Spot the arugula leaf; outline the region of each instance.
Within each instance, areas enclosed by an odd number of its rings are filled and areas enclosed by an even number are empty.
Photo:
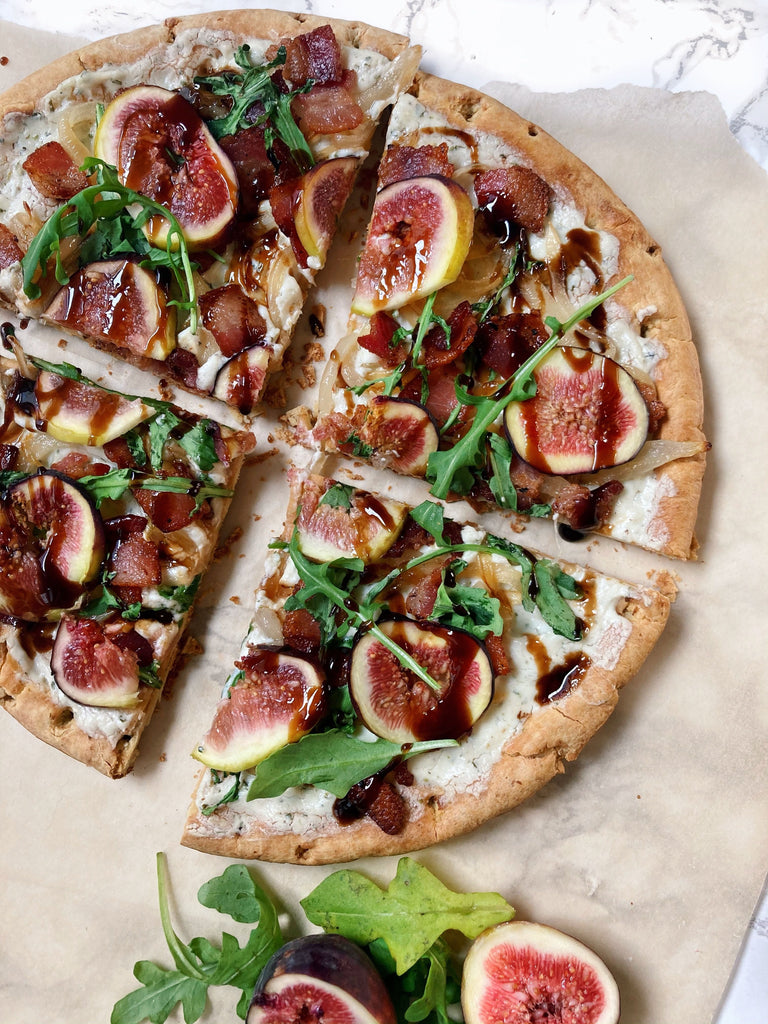
[[[181,424],[181,420],[169,409],[164,409],[154,416],[149,423],[148,430],[150,445],[150,466],[156,472],[162,468],[164,447],[170,437],[173,430]]]
[[[365,459],[370,457],[373,453],[373,447],[367,443],[363,442],[359,435],[353,430],[346,439],[340,444],[352,446],[351,456]]]
[[[0,490],[4,490],[11,487],[20,481],[26,479],[30,474],[24,471],[2,470],[0,473]]]
[[[534,567],[534,574],[537,585],[536,603],[555,632],[571,640],[579,640],[582,634],[581,626],[573,611],[564,598],[577,598],[582,595],[580,589],[574,580],[562,571],[559,565],[547,559],[536,560]]]
[[[445,545],[447,542],[444,536],[444,510],[440,504],[426,500],[411,510],[410,515],[413,520],[430,534],[438,544]]]
[[[86,475],[80,478],[78,483],[87,489],[98,509],[104,500],[119,500],[130,486],[134,474],[132,469],[128,468],[114,469],[103,475]]]
[[[355,784],[387,768],[395,759],[406,760],[415,755],[444,747],[458,745],[456,740],[423,741],[410,744],[405,751],[401,745],[380,738],[367,742],[340,730],[330,730],[319,733],[311,733],[271,754],[255,768],[255,776],[247,795],[247,800],[278,796],[291,786],[311,785],[329,792],[339,798],[344,797]]]
[[[194,427],[180,438],[179,444],[189,456],[202,473],[206,473],[216,465],[219,461],[215,446],[212,421],[208,419],[200,419]]]
[[[333,507],[351,508],[351,497],[355,489],[351,486],[336,482],[322,495],[319,504],[326,504]]]
[[[517,511],[517,493],[510,477],[510,469],[513,450],[508,441],[499,434],[489,432],[488,437],[491,474],[489,485],[497,504],[503,508]]]
[[[497,893],[456,893],[448,889],[426,867],[405,856],[398,862],[396,874],[386,891],[355,870],[343,870],[332,873],[300,902],[308,919],[328,932],[340,934],[364,946],[378,939],[384,940],[395,962],[397,973],[402,974],[419,961],[446,930],[457,930],[472,940],[487,927],[512,919],[515,910]]]
[[[160,666],[160,662],[156,659],[147,666],[140,666],[138,672],[140,681],[149,686],[156,689],[162,688],[163,683],[158,674]],[[141,607],[139,604],[139,612]]]
[[[504,623],[500,611],[500,602],[480,587],[460,584],[450,585],[446,584],[446,573],[452,571],[458,574],[468,564],[459,559],[443,570],[441,583],[438,589],[434,606],[431,615],[447,626],[464,630],[479,640],[483,640],[490,634],[501,635]]]
[[[399,1020],[422,1022],[426,1024],[451,1024],[461,1017],[449,1017],[449,1008],[459,1004],[461,979],[448,946],[444,939],[439,938],[415,964],[401,975],[397,975],[395,963],[385,942],[379,938],[367,946],[367,952],[385,981]]]
[[[222,486],[206,484],[184,477],[171,476],[163,478],[143,476],[130,468],[114,469],[103,475],[85,475],[77,481],[87,489],[99,509],[103,500],[119,500],[132,485],[140,489],[159,492],[184,493],[192,495],[195,499],[195,510],[209,497],[232,497],[233,491]]]
[[[173,602],[176,606],[180,614],[186,613],[193,604],[199,587],[202,576],[198,574],[189,585],[180,585],[176,586],[166,585],[159,585],[158,591],[162,597]]]
[[[494,295],[483,302],[479,302],[473,305],[473,311],[477,317],[478,323],[482,324],[489,314],[499,303],[505,291],[512,285],[523,268],[520,245],[516,244],[513,251],[510,265],[505,277]]]
[[[226,791],[223,796],[217,799],[215,803],[206,804],[201,807],[201,813],[205,816],[209,816],[215,812],[219,807],[235,801],[238,797],[240,785],[241,772],[236,772],[231,775],[232,782],[229,790]],[[211,773],[214,783],[221,782],[221,777],[219,773],[212,769]]]

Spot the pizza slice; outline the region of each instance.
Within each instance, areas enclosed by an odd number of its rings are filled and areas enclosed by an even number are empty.
[[[252,448],[252,437],[187,414],[165,402],[125,396],[92,384],[70,363],[55,365],[26,358],[6,323],[0,365],[3,414],[0,441],[0,704],[30,732],[66,753],[112,777],[123,777],[133,765],[140,736],[151,716],[171,668],[202,577],[212,557],[218,534],[245,454]]]
[[[524,801],[575,757],[613,711],[621,688],[641,666],[664,628],[674,587],[640,587],[545,557],[476,527],[448,520],[441,504],[427,500],[415,508],[296,468],[290,473],[290,505],[282,538],[272,545],[250,629],[207,732],[193,753],[203,763],[182,843],[211,854],[286,862],[323,863],[415,850],[465,832]]]
[[[569,540],[594,530],[674,557],[691,557],[695,551],[694,527],[707,444],[702,435],[702,387],[686,311],[657,245],[634,216],[597,175],[536,126],[481,93],[420,73],[410,91],[399,99],[390,118],[373,211],[360,261],[348,332],[331,355],[313,414],[297,409],[290,418],[301,441],[362,458],[402,473],[426,477],[436,498],[464,495],[476,508],[554,516]]]
[[[90,342],[196,392],[212,395],[248,415],[258,402],[269,374],[278,367],[317,271],[323,265],[340,215],[381,115],[411,81],[421,52],[403,37],[359,24],[265,10],[231,12],[169,20],[163,25],[94,43],[36,73],[8,92],[0,102],[0,301],[19,313],[80,334]]]

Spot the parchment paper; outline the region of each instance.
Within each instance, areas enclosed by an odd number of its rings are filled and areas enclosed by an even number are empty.
[[[699,1024],[712,1020],[768,866],[767,688],[764,683],[766,544],[766,425],[765,295],[768,276],[768,186],[765,175],[732,139],[717,100],[706,94],[671,94],[631,87],[560,95],[539,95],[496,83],[488,90],[547,128],[606,178],[660,241],[689,309],[700,351],[707,405],[706,431],[713,443],[699,519],[700,561],[678,566],[680,594],[662,640],[620,700],[618,709],[575,764],[522,807],[472,835],[415,855],[453,888],[499,891],[517,907],[519,916],[560,926],[594,947],[614,971],[622,992],[624,1024]],[[222,927],[244,938],[247,930],[196,903],[198,886],[222,872],[228,862],[181,848],[178,843],[196,770],[188,754],[203,731],[245,628],[268,537],[278,530],[285,500],[284,471],[294,455],[273,441],[280,410],[272,407],[255,426],[263,458],[248,466],[225,528],[229,543],[206,580],[190,633],[204,650],[186,659],[147,732],[135,772],[124,781],[107,780],[33,739],[8,716],[0,717],[0,854],[4,875],[0,901],[0,1019],[6,1024],[96,1024],[108,1021],[113,1004],[135,986],[133,962],[144,958],[171,967],[157,912],[154,858],[157,850],[168,852],[177,933],[219,939]],[[644,582],[660,561],[609,542],[567,545],[538,522],[526,542]],[[0,24],[1,89],[74,42]],[[284,910],[288,935],[305,930],[298,902],[330,869],[254,864],[254,874]],[[336,246],[313,302],[328,306],[327,342],[343,327],[355,255]],[[424,489],[355,467],[352,472],[397,494],[421,500]],[[231,990],[214,995],[205,1022],[236,1020]],[[361,861],[358,867],[383,884],[394,875],[395,859]],[[52,334],[30,328],[21,336],[35,350],[51,348]],[[141,392],[141,383],[123,368],[107,371],[107,380]],[[292,351],[299,356],[311,337],[303,322]],[[346,238],[363,228],[359,212],[344,221]],[[77,362],[84,350],[74,342],[63,350],[54,353]],[[288,402],[312,400],[296,383],[288,386]],[[85,371],[96,376],[96,364],[85,358]]]

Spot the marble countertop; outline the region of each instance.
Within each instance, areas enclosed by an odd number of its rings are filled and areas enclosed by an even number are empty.
[[[709,91],[720,100],[733,136],[758,164],[768,171],[768,4],[763,0],[558,0],[380,0],[376,4],[350,0],[298,0],[291,4],[275,0],[268,6],[367,21],[406,34],[424,46],[424,69],[482,89],[491,82],[513,82],[539,93],[610,87],[625,83],[673,91]],[[0,0],[0,17],[18,25],[79,38],[95,39],[159,21],[168,16],[244,6],[219,0],[131,0],[130,6],[117,0],[71,0],[58,6],[34,0]],[[764,897],[754,913],[734,975],[734,984],[719,1013],[716,1024],[753,1024],[768,1019],[768,900]]]

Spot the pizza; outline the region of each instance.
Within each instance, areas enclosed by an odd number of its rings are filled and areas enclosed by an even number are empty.
[[[140,737],[155,708],[181,642],[202,577],[210,561],[243,459],[252,446],[251,435],[234,431],[203,418],[193,417],[168,403],[125,396],[93,384],[70,363],[51,364],[26,358],[6,323],[0,362],[3,413],[0,457],[0,704],[30,732],[66,753],[112,777],[123,777],[134,764]]]
[[[532,516],[553,515],[569,540],[593,531],[675,557],[690,558],[695,552],[694,526],[707,445],[701,430],[703,403],[698,361],[685,309],[658,247],[635,217],[598,176],[541,130],[490,98],[465,87],[421,73],[392,109],[367,239],[361,254],[347,333],[331,355],[315,409],[291,414],[296,435],[304,442],[428,480],[436,498],[466,497],[476,509],[503,509]]]
[[[214,396],[246,415],[255,410],[269,375],[278,368],[315,275],[324,262],[335,228],[381,114],[410,82],[420,53],[402,37],[362,25],[270,11],[239,12],[169,20],[163,25],[92,44],[36,73],[9,91],[0,106],[0,302],[19,312],[84,336],[90,342],[197,393]]]
[[[675,586],[640,587],[546,557],[473,525],[449,520],[441,503],[426,500],[416,508],[307,471],[293,470],[285,529],[268,559],[251,626],[208,729],[193,753],[204,764],[182,838],[186,846],[225,856],[302,863],[320,863],[411,851],[468,831],[525,800],[569,762],[611,714],[620,690],[647,656],[665,625]]]

